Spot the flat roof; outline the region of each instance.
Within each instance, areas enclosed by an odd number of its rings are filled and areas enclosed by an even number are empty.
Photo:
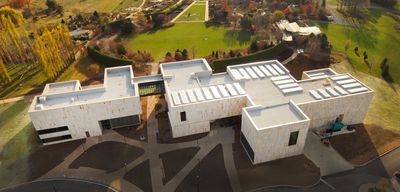
[[[59,93],[75,91],[80,89],[80,85],[79,81],[75,80],[73,81],[69,81],[53,83],[46,84],[45,89],[44,89],[42,94],[55,94]]]
[[[303,72],[310,78],[303,80],[297,80],[291,76],[289,72],[279,61],[275,60],[234,65],[226,67],[228,72],[213,74],[208,64],[203,58],[199,60],[183,61],[170,63],[161,65],[161,72],[165,81],[166,91],[170,96],[172,106],[187,105],[199,102],[205,102],[218,99],[228,99],[239,96],[248,96],[250,106],[262,106],[262,110],[252,111],[250,115],[259,127],[267,127],[292,122],[299,120],[299,113],[295,112],[297,107],[289,105],[292,102],[296,104],[300,104],[310,102],[315,102],[326,99],[338,98],[354,94],[370,92],[373,91],[349,74],[339,74],[328,68]]]
[[[286,104],[274,105],[276,106],[261,107],[247,108],[246,110],[247,112],[258,129],[263,129],[277,126],[285,124],[293,123],[304,120],[305,120],[309,119],[296,109],[291,103],[284,103]]]
[[[176,91],[184,89],[191,89],[200,87],[197,81],[198,77],[206,76],[210,76],[212,73],[212,71],[205,59],[195,59],[197,60],[182,61],[162,64],[160,65],[161,71],[168,88],[172,91]]]
[[[131,66],[121,66],[123,67],[105,68],[104,86],[77,90],[69,90],[68,92],[64,92],[56,94],[47,94],[45,93],[39,96],[35,97],[32,105],[30,111],[43,110],[49,109],[60,108],[75,105],[85,104],[111,100],[122,98],[135,96],[137,95],[133,81],[133,74]]]

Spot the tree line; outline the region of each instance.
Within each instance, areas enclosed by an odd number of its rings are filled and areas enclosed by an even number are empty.
[[[8,69],[20,65],[32,65],[32,67],[39,67],[50,80],[54,80],[68,65],[74,61],[75,53],[75,47],[70,37],[67,27],[61,24],[51,29],[45,28],[27,32],[29,31],[21,24],[24,22],[13,20],[13,16],[2,14],[0,16],[0,83],[5,84],[12,81]]]

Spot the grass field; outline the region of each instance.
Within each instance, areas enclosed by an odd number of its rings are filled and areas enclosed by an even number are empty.
[[[21,174],[17,174],[11,170],[7,168],[11,166],[18,160],[25,157],[34,150],[39,147],[40,142],[27,114],[28,109],[30,105],[30,101],[20,101],[18,102],[0,105],[0,132],[1,130],[0,139],[0,152],[1,156],[0,161],[0,188],[11,183],[12,181],[17,182],[21,180],[24,180],[26,175]]]
[[[361,72],[354,68],[349,63],[344,62],[340,64],[331,65],[332,68],[339,73],[350,73],[362,82],[368,86],[375,91],[375,94],[366,117],[364,121],[365,124],[375,124],[389,130],[395,131],[400,133],[400,129],[399,125],[400,119],[400,110],[397,110],[397,108],[400,104],[400,94],[397,93],[400,91],[400,85],[394,85],[392,86],[383,80],[363,72]]]
[[[178,23],[174,26],[169,28],[143,34],[141,34],[132,38],[124,40],[128,43],[128,47],[134,50],[145,51],[150,51],[156,61],[162,59],[168,51],[172,53],[177,49],[181,50],[185,48],[189,51],[191,58],[193,55],[193,49],[195,53],[195,58],[203,57],[211,54],[212,51],[219,50],[229,51],[231,49],[237,49],[247,47],[254,38],[251,34],[244,32],[232,32],[227,30],[222,27],[206,27],[204,23]]]
[[[197,2],[194,4],[181,15],[176,21],[203,21],[205,18],[205,10],[206,6],[205,3],[201,2]]]
[[[397,64],[400,59],[400,55],[397,48],[400,44],[400,36],[394,27],[400,23],[388,16],[382,13],[384,12],[374,10],[369,12],[369,22],[361,25],[357,27],[341,26],[333,24],[320,24],[321,30],[327,34],[329,40],[333,47],[333,50],[337,52],[345,53],[345,46],[347,42],[350,42],[350,47],[346,54],[350,62],[354,68],[360,71],[372,74],[377,77],[381,77],[380,64],[385,57],[388,58],[388,63],[390,67],[389,71],[395,83],[400,84],[400,65]],[[362,54],[365,50],[367,53],[369,63],[373,66],[370,73],[367,65],[363,60]],[[359,48],[360,58],[355,54],[354,50],[355,46]]]
[[[79,12],[86,12],[91,13],[95,11],[100,12],[108,12],[119,11],[123,10],[128,7],[135,7],[139,6],[142,2],[142,0],[60,0],[56,1],[59,2],[64,8],[65,15],[66,15]],[[41,0],[34,0],[32,4],[33,8],[34,7],[46,8],[45,1]]]
[[[393,7],[396,9],[400,11],[400,2],[399,2]]]
[[[122,0],[122,2],[113,10],[116,11],[123,11],[127,8],[132,7],[139,7],[141,4],[143,0]]]

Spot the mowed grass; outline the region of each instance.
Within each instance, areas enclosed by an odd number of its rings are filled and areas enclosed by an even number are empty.
[[[395,30],[395,26],[399,24],[393,18],[386,15],[379,11],[373,10],[375,11],[370,11],[368,23],[362,24],[357,27],[343,26],[332,24],[320,24],[321,30],[326,33],[334,51],[344,53],[347,55],[350,62],[354,68],[360,71],[371,74],[377,77],[381,77],[380,65],[384,58],[388,58],[389,72],[395,83],[400,84],[400,65],[397,64],[400,59],[400,55],[398,49],[400,45],[400,34]],[[371,72],[363,59],[363,52],[366,51],[368,56],[368,61],[372,66]],[[355,46],[359,48],[360,58],[355,54],[354,50]],[[346,43],[350,43],[350,46],[347,52],[345,50]]]
[[[6,166],[10,165],[22,156],[26,155],[32,150],[38,146],[40,142],[34,129],[27,112],[30,105],[30,101],[26,100],[22,100],[17,102],[5,104],[0,105],[0,132],[1,130],[0,138],[1,162],[1,166]]]
[[[400,11],[400,2],[396,3],[396,5],[394,7],[395,9]]]
[[[146,51],[151,53],[156,61],[160,60],[166,56],[164,55],[168,52],[174,53],[178,49],[182,50],[186,49],[190,52],[190,57],[193,57],[193,51],[196,58],[204,57],[211,54],[214,50],[222,50],[227,52],[231,50],[248,47],[250,43],[254,38],[251,34],[244,32],[234,32],[226,30],[224,27],[206,27],[204,23],[178,23],[174,26],[169,28],[141,34],[132,38],[122,40],[127,42],[127,46],[133,50]]]
[[[381,79],[360,71],[352,67],[352,65],[345,61],[341,63],[332,65],[331,66],[334,70],[339,73],[349,73],[351,74],[369,87],[375,91],[374,96],[372,101],[369,107],[369,110],[364,120],[364,124],[374,124],[388,130],[394,131],[400,134],[400,112],[397,108],[400,104],[400,95],[399,93],[400,89],[400,85],[391,85]]]
[[[194,4],[181,15],[176,21],[203,21],[205,18],[205,10],[206,6],[205,3],[201,2],[197,2]]]
[[[143,1],[144,0],[123,0],[123,1],[119,3],[119,5],[112,11],[125,11],[126,8],[133,7],[139,7]]]
[[[91,13],[95,11],[100,12],[111,12],[115,10],[119,5],[123,3],[123,1],[128,1],[126,0],[58,0],[57,2],[61,4],[63,6],[65,14],[64,15],[72,14],[73,13],[84,12]],[[45,1],[43,0],[34,0],[32,4],[33,6],[37,7],[46,8]]]

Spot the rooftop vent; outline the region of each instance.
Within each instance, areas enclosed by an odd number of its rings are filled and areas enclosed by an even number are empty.
[[[324,86],[330,86],[331,84],[330,80],[328,79],[326,79],[323,83]]]
[[[43,110],[44,107],[43,104],[38,104],[35,106],[35,110]]]
[[[44,103],[46,101],[46,97],[44,96],[40,96],[39,99],[39,103]]]

